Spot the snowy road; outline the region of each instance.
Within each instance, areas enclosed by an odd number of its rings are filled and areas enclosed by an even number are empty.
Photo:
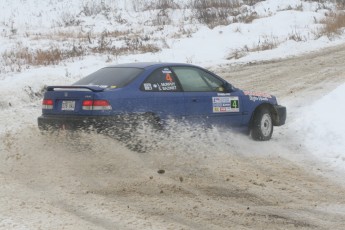
[[[343,229],[345,218],[345,187],[339,182],[345,176],[320,163],[308,150],[304,145],[303,136],[295,130],[294,122],[305,107],[345,81],[345,45],[300,57],[278,61],[238,67],[224,66],[213,69],[238,87],[250,90],[266,91],[278,96],[279,102],[288,107],[288,121],[286,125],[276,129],[272,140],[268,142],[255,142],[246,136],[230,133],[220,133],[216,130],[211,130],[205,134],[196,135],[184,130],[177,130],[178,134],[170,136],[160,142],[158,149],[148,153],[138,154],[128,150],[115,141],[104,137],[82,134],[77,145],[70,145],[70,136],[59,136],[60,141],[53,137],[41,137],[35,126],[29,125],[18,132],[9,132],[3,137],[0,159],[0,229],[267,229]],[[158,169],[165,169],[165,174],[157,174]]]

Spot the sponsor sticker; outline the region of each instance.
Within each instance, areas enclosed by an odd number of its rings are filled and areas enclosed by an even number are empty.
[[[238,112],[240,111],[239,104],[239,97],[235,96],[232,96],[228,97],[212,97],[213,111],[215,113],[234,112]]]
[[[213,98],[213,103],[230,103],[231,97],[213,97],[212,100]]]
[[[158,88],[158,91],[176,91],[177,89],[176,83],[174,82],[165,82],[161,83],[154,83],[156,84],[146,83],[144,84],[144,88],[146,91],[157,90]]]
[[[166,68],[165,67],[162,71],[163,74],[171,74],[172,73],[170,69]]]
[[[242,91],[244,92],[244,95],[251,96],[260,97],[267,98],[271,98],[273,97],[269,94],[261,92],[246,91]]]
[[[161,83],[161,89],[164,91],[175,91],[177,88],[175,82],[169,82],[167,83]]]
[[[152,89],[152,84],[150,83],[144,83],[144,89],[148,91],[151,91]]]
[[[213,112],[215,113],[220,112],[220,107],[213,107]]]
[[[218,93],[217,96],[230,96],[232,94],[228,93]]]
[[[267,97],[255,96],[250,96],[249,94],[249,100],[254,101],[252,102],[259,101],[268,101],[268,98]]]

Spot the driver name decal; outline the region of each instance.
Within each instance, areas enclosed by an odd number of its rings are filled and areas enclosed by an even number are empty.
[[[214,113],[235,112],[239,112],[239,97],[235,96],[231,96],[233,97],[212,97],[213,114]]]
[[[242,91],[244,92],[244,95],[255,97],[267,98],[271,98],[273,97],[269,94],[261,92],[246,91]]]

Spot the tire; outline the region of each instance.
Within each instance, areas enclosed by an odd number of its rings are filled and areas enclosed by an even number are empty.
[[[262,108],[255,112],[252,125],[251,134],[252,138],[255,140],[263,141],[267,141],[271,139],[273,132],[273,123],[272,116],[269,110],[265,108]]]

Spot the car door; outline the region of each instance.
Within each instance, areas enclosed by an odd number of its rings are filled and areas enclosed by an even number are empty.
[[[240,125],[242,120],[241,111],[242,113],[241,98],[236,92],[225,92],[225,81],[214,75],[202,69],[188,66],[176,66],[171,68],[177,77],[184,93],[185,111],[185,116],[187,120],[206,122],[210,124],[231,125]]]
[[[155,70],[145,79],[140,88],[141,92],[139,100],[143,101],[144,104],[142,104],[143,109],[148,112],[152,112],[158,115],[161,119],[170,118],[180,118],[184,115],[185,111],[184,96],[179,83],[176,78],[172,73],[171,69],[167,67],[163,67]]]

